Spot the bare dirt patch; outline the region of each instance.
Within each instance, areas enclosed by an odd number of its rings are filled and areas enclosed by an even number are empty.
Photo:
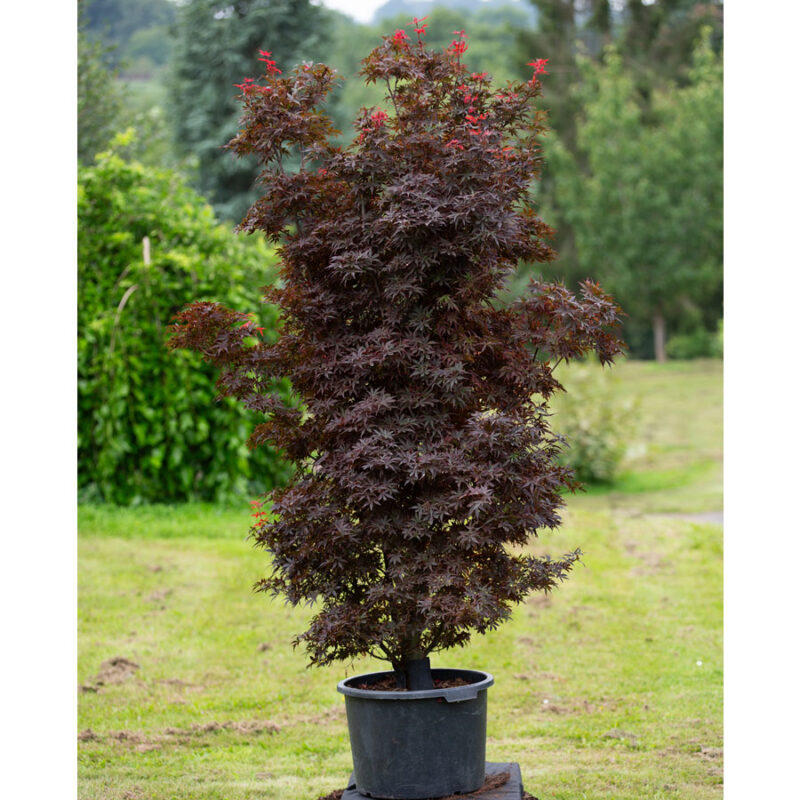
[[[539,708],[542,712],[558,715],[568,715],[591,714],[599,711],[616,709],[617,705],[613,700],[602,699],[602,703],[593,703],[585,699],[569,697],[555,697],[551,696],[542,698]]]
[[[81,690],[85,692],[97,692],[99,687],[111,684],[119,684],[131,679],[140,668],[138,664],[124,657],[117,656],[102,662],[99,670],[96,676],[91,680],[81,686]]]
[[[280,725],[268,720],[245,720],[243,721],[230,721],[220,722],[214,721],[203,724],[194,724],[187,728],[165,728],[165,733],[176,736],[194,736],[228,730],[243,734],[256,734],[264,732],[273,733],[280,731]]]
[[[205,690],[205,686],[188,682],[178,678],[167,678],[163,679],[156,680],[157,683],[172,687],[181,690],[196,691],[194,692]]]
[[[638,738],[636,735],[617,728],[612,728],[612,729],[603,734],[601,738],[608,739],[613,739],[627,741],[634,745],[638,743]]]
[[[312,724],[317,725],[341,718],[345,716],[345,709],[343,704],[338,703],[327,710],[319,714],[308,716],[299,716],[290,718],[281,726],[285,727],[303,724]]]
[[[635,557],[641,561],[642,565],[631,569],[631,574],[638,577],[656,575],[663,572],[674,572],[674,567],[671,562],[665,560],[661,554],[653,552],[643,552],[639,553],[635,553]]]
[[[140,668],[138,664],[126,658],[117,656],[107,660],[102,663],[94,681],[97,685],[114,684],[122,683],[133,677]]]
[[[513,675],[514,679],[522,681],[553,681],[561,683],[568,681],[565,677],[547,672],[534,672],[530,673],[518,673]]]
[[[131,747],[142,753],[157,749],[166,744],[185,744],[195,738],[224,731],[229,731],[244,735],[257,735],[263,733],[277,733],[282,727],[269,720],[244,720],[242,721],[212,721],[208,723],[194,724],[186,728],[168,727],[159,732],[150,733],[142,731],[130,730],[110,731],[102,735],[88,729],[78,734],[79,741],[95,741],[112,740]]]
[[[700,750],[698,755],[703,759],[712,761],[723,758],[723,748],[715,747],[709,747],[701,746]]]
[[[167,597],[173,593],[173,590],[170,588],[164,588],[153,591],[146,599],[151,602],[163,602]]]

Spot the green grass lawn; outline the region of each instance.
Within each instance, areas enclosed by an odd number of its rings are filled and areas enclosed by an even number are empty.
[[[663,366],[629,363],[618,368],[619,390],[640,397],[643,422],[619,486],[571,498],[562,529],[533,544],[534,551],[559,554],[580,545],[585,562],[551,598],[536,596],[519,608],[511,622],[461,651],[435,655],[433,665],[486,669],[496,677],[489,694],[488,759],[519,761],[527,791],[541,800],[591,798],[719,798],[722,792],[722,529],[658,513],[721,510],[721,363],[697,362]],[[343,700],[334,687],[342,677],[382,666],[367,661],[319,670],[306,669],[303,653],[290,648],[291,637],[303,629],[308,613],[249,591],[266,566],[266,557],[245,541],[250,510],[192,506],[120,510],[84,506],[79,513],[79,793],[81,798],[190,798],[312,800],[344,785],[351,767]],[[101,683],[96,679],[104,661],[123,657],[139,668],[120,662]]]

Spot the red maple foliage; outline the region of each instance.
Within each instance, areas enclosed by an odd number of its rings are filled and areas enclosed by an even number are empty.
[[[580,552],[540,559],[521,549],[538,531],[558,527],[563,488],[576,487],[568,470],[557,462],[563,442],[549,428],[547,398],[562,388],[552,373],[557,363],[594,351],[605,364],[619,354],[618,307],[596,284],[586,281],[578,298],[560,285],[532,281],[524,297],[504,307],[496,297],[521,260],[544,263],[556,257],[547,240],[552,232],[536,213],[528,190],[543,163],[537,138],[544,132],[544,113],[535,106],[542,89],[537,77],[494,90],[485,74],[470,73],[461,62],[465,34],[460,31],[454,45],[441,53],[394,33],[362,61],[365,80],[386,85],[388,111],[362,109],[351,146],[331,144],[332,126],[320,106],[338,78],[326,65],[305,63],[283,78],[272,63],[257,87],[243,83],[241,132],[228,144],[234,153],[259,157],[263,192],[239,227],[280,244],[281,282],[264,296],[282,309],[280,341],[254,344],[248,315],[211,303],[196,303],[180,313],[172,329],[171,346],[195,349],[220,368],[219,390],[267,416],[251,437],[252,447],[268,442],[280,447],[297,468],[290,484],[272,493],[273,520],[258,510],[252,536],[272,556],[272,572],[256,588],[284,596],[293,604],[315,602],[316,612],[307,631],[298,636],[314,665],[370,654],[390,661],[399,672],[432,652],[468,643],[472,634],[495,628],[531,590],[551,590],[572,568]],[[300,403],[286,406],[273,388],[288,377]],[[300,157],[297,172],[283,168],[290,152]]]

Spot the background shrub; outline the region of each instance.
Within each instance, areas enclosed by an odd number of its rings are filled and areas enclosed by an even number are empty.
[[[568,446],[561,453],[562,462],[573,469],[578,480],[585,483],[612,483],[617,475],[623,458],[635,435],[638,404],[630,398],[621,398],[615,390],[615,379],[611,370],[603,369],[594,361],[570,365],[559,378],[568,391],[555,395],[552,401],[554,411],[552,428],[566,438]]]
[[[227,397],[215,404],[214,371],[190,352],[168,353],[163,336],[172,317],[191,300],[202,297],[260,310],[255,324],[265,327],[264,339],[276,336],[277,309],[260,303],[259,286],[272,282],[276,257],[261,239],[236,237],[228,228],[218,225],[209,205],[174,172],[144,167],[111,151],[100,154],[93,166],[79,169],[79,223],[78,246],[79,296],[78,324],[79,488],[83,500],[121,503],[228,500],[252,490],[250,476],[258,475],[258,492],[284,482],[289,468],[270,447],[249,453],[246,442],[253,428],[252,415]],[[150,240],[150,265],[143,260],[143,237]],[[118,137],[116,146],[125,147],[128,136]]]
[[[675,359],[688,359],[712,357],[717,358],[722,358],[723,351],[722,338],[722,320],[720,320],[716,331],[713,332],[700,328],[688,333],[677,334],[668,340],[666,349],[669,357]]]

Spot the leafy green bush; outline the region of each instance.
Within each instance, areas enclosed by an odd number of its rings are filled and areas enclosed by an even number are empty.
[[[585,483],[612,483],[617,475],[621,462],[635,433],[637,404],[629,399],[620,399],[615,391],[613,374],[594,361],[571,365],[560,378],[568,392],[553,397],[553,429],[566,438],[568,446],[562,453],[562,462],[573,469],[578,480]]]
[[[700,327],[689,333],[676,334],[668,339],[666,347],[667,355],[674,359],[690,359],[715,357],[722,358],[722,324],[720,320],[717,332],[710,332]]]
[[[79,488],[83,500],[121,503],[230,499],[251,489],[250,476],[258,474],[258,491],[284,482],[290,468],[267,446],[250,453],[246,445],[255,416],[227,397],[214,404],[213,370],[192,352],[168,353],[163,336],[172,317],[190,301],[203,296],[250,308],[259,307],[258,286],[270,283],[275,275],[275,256],[263,241],[238,237],[217,223],[210,207],[173,172],[148,168],[109,151],[99,155],[93,166],[79,169],[78,215],[79,338],[78,342]],[[263,304],[259,322],[266,340],[276,336],[277,310]],[[143,238],[149,238],[150,264],[144,262]],[[116,147],[124,147],[131,133],[117,138]]]

